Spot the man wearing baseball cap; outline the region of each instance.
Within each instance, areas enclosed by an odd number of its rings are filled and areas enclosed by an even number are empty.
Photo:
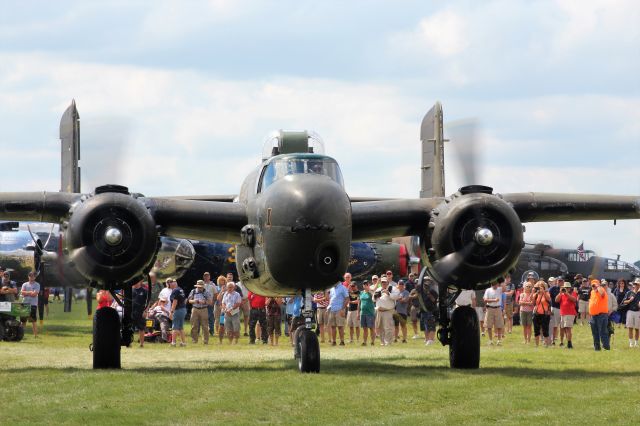
[[[608,295],[606,290],[599,279],[592,279],[590,284],[592,288],[589,301],[589,313],[591,317],[590,323],[594,344],[594,349],[599,352],[602,346],[605,350],[610,350],[608,327]]]
[[[636,278],[631,289],[626,293],[621,305],[627,307],[626,326],[628,329],[629,343],[629,347],[638,347],[638,342],[640,331],[640,278]]]

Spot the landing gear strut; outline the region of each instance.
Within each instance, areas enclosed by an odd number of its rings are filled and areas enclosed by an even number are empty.
[[[301,373],[319,373],[320,369],[320,349],[317,336],[313,329],[315,321],[312,308],[312,293],[310,289],[305,289],[304,294],[304,304],[302,314],[306,324],[300,326],[296,329],[294,346],[295,354],[295,358],[298,359],[298,366]]]
[[[459,288],[451,297],[448,293],[448,287],[446,283],[438,283],[438,297],[439,319],[440,327],[437,333],[438,340],[444,345],[449,345],[450,368],[471,369],[475,369],[479,368],[480,355],[480,337],[479,322],[475,310],[469,306],[461,306],[454,309],[449,320],[448,310],[455,302],[461,291]],[[420,275],[419,283],[421,284],[426,273],[426,268],[423,268]]]

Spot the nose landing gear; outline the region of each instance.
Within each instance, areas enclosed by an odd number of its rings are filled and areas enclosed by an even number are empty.
[[[315,322],[312,307],[312,293],[310,289],[304,289],[304,304],[302,314],[305,321],[304,325],[300,325],[294,332],[294,356],[298,361],[298,368],[301,373],[319,373],[320,369],[320,349],[317,335],[313,330]]]

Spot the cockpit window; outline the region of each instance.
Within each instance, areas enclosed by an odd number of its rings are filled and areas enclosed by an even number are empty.
[[[327,176],[344,188],[343,178],[338,165],[332,158],[318,155],[306,155],[302,154],[295,156],[286,156],[282,158],[274,158],[266,167],[263,173],[261,183],[259,188],[259,192],[263,191],[276,181],[288,175],[299,174],[318,174]]]

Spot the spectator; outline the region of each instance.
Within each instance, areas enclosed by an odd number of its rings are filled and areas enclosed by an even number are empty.
[[[422,285],[416,285],[415,289],[410,294],[410,298],[416,299],[418,301],[420,308],[420,321],[421,327],[424,332],[426,346],[432,345],[434,342],[436,328],[438,315],[438,294],[434,288],[435,284],[430,277],[425,276]]]
[[[577,313],[576,309],[577,293],[569,282],[563,282],[563,285],[555,299],[561,308],[559,308],[561,317],[560,326],[562,329],[560,346],[563,346],[563,336],[566,336],[568,349],[573,349],[572,340],[572,329]]]
[[[152,271],[148,274],[149,276],[149,289],[151,292],[151,300],[153,301],[157,301],[159,297],[160,293],[165,287],[162,283],[160,283],[157,279],[156,273]]]
[[[593,279],[591,282],[591,287],[592,289],[589,302],[589,314],[591,318],[590,324],[594,343],[594,349],[599,352],[602,348],[610,351],[608,325],[608,297],[606,289],[604,288],[599,280]]]
[[[354,328],[355,330],[356,339],[359,343],[360,335],[359,308],[359,292],[356,283],[350,281],[348,289],[349,298],[346,321],[349,328],[349,342],[351,345],[354,341]]]
[[[248,298],[250,305],[250,321],[249,328],[250,344],[255,344],[256,340],[256,326],[259,322],[260,328],[261,339],[264,345],[268,344],[268,331],[266,313],[266,298],[251,292],[248,292]]]
[[[617,300],[613,294],[611,283],[610,283],[603,279],[602,281],[601,279],[602,285],[606,290],[608,295],[608,313],[610,317],[616,310],[617,310],[618,306]]]
[[[545,347],[549,347],[549,326],[551,313],[550,306],[551,298],[547,290],[546,284],[542,279],[534,285],[534,307],[533,316],[534,334],[536,346],[537,348],[539,345],[540,337],[541,333],[543,337],[543,343]]]
[[[528,281],[524,285],[524,291],[520,294],[519,301],[520,321],[523,328],[524,343],[528,345],[531,341],[531,336],[533,320],[534,299],[534,295],[532,292],[533,284]]]
[[[484,319],[485,317],[486,307],[484,301],[484,296],[485,290],[475,290],[475,295],[476,305],[475,309],[477,314],[480,326],[481,336],[484,337],[485,335]]]
[[[325,336],[328,332],[327,328],[328,320],[328,312],[327,308],[329,305],[329,299],[328,292],[322,291],[314,294],[313,299],[317,306],[316,316],[321,338],[321,343],[325,343]]]
[[[248,291],[239,280],[236,284],[236,291],[242,296],[242,301],[240,307],[242,313],[244,328],[244,337],[249,336],[248,332],[250,315],[250,306],[248,298]],[[229,272],[226,276],[227,282],[233,282],[233,273]]]
[[[462,290],[456,299],[455,302],[456,307],[465,306],[469,306],[475,309],[476,305],[476,292],[473,290]]]
[[[34,271],[30,271],[28,274],[28,281],[22,284],[20,293],[23,299],[23,303],[30,304],[30,315],[26,318],[21,318],[21,321],[24,327],[28,319],[32,323],[32,327],[34,338],[37,338],[38,331],[36,321],[38,301],[38,295],[40,291],[40,284],[35,281],[36,275]]]
[[[344,347],[344,335],[345,313],[345,309],[347,306],[349,299],[349,295],[347,290],[339,281],[330,291],[329,315],[328,320],[331,330],[332,345],[336,346],[336,335],[339,334],[340,340],[340,345]]]
[[[385,274],[386,277],[388,282],[389,289],[390,291],[396,288],[397,284],[394,280],[393,282],[393,273],[391,270],[387,270]]]
[[[370,342],[373,347],[375,340],[375,332],[374,328],[375,320],[375,307],[369,281],[365,280],[363,283],[363,289],[360,293],[360,324],[363,331],[363,339],[362,346],[366,346],[367,342],[367,338],[370,334]]]
[[[142,285],[144,281],[140,280],[132,286],[132,323],[134,331],[138,331],[139,337],[139,344],[141,348],[144,346],[144,339],[146,322],[144,317],[144,313],[146,309],[148,296],[148,292]]]
[[[180,346],[182,347],[186,346],[186,337],[184,331],[184,321],[187,313],[186,306],[186,296],[182,288],[178,286],[177,282],[170,277],[167,281],[171,290],[171,295],[169,299],[171,305],[170,314],[170,318],[172,321],[172,340],[171,345],[175,347],[177,343],[177,337],[179,336],[181,340]]]
[[[583,325],[590,320],[589,313],[589,304],[591,292],[588,279],[584,278],[581,280],[581,284],[578,290],[578,294],[579,298],[578,305],[578,311],[580,315],[581,325]]]
[[[548,280],[549,288],[548,292],[551,299],[551,310],[550,321],[549,328],[550,326],[551,344],[554,346],[558,337],[560,326],[560,318],[561,316],[560,311],[559,298],[557,303],[556,299],[560,292],[560,286],[564,284],[563,280],[560,278],[550,277]]]
[[[501,346],[501,337],[504,326],[504,318],[501,310],[502,288],[502,283],[504,283],[504,278],[501,277],[492,283],[491,287],[486,289],[483,298],[486,307],[485,324],[489,339],[489,345],[493,345],[493,332],[494,328],[497,340],[496,344]]]
[[[409,301],[409,296],[410,292],[406,290],[406,286],[404,280],[399,280],[398,285],[398,298],[395,305],[394,323],[395,329],[395,341],[397,342],[400,330],[402,333],[402,343],[407,343],[407,324]]]
[[[212,305],[212,296],[205,288],[204,280],[198,280],[196,284],[189,294],[187,301],[192,307],[191,316],[191,333],[192,343],[197,344],[199,339],[200,329],[202,331],[204,345],[208,345],[209,340],[208,323],[208,307]]]
[[[278,297],[271,297],[266,299],[267,332],[272,346],[277,346],[279,338],[281,334],[281,306],[283,302],[282,298]]]
[[[60,289],[59,287],[55,287],[53,291],[54,296],[53,301],[57,300],[60,302],[62,302],[62,300],[60,296]]]
[[[161,337],[163,343],[171,341],[169,332],[170,326],[170,309],[167,308],[167,304],[168,300],[166,296],[159,296],[159,299],[154,303],[150,309],[150,314],[151,318],[157,320],[160,326],[161,332]]]
[[[640,331],[640,278],[636,278],[631,289],[625,295],[621,306],[625,307],[626,315],[626,326],[628,329],[629,343],[629,347],[638,347],[638,343]]]
[[[613,292],[619,307],[618,311],[619,315],[618,322],[619,326],[622,324],[626,324],[627,311],[626,307],[622,307],[622,303],[625,299],[625,296],[628,290],[626,281],[622,278],[617,281],[617,285]]]
[[[511,276],[506,274],[505,279],[502,288],[502,292],[504,299],[504,306],[505,328],[507,333],[511,334],[513,326],[514,303],[515,297],[515,285],[511,281]]]
[[[410,296],[409,301],[410,307],[409,314],[411,322],[413,333],[412,339],[416,340],[419,338],[418,331],[418,322],[420,311],[419,304],[417,298],[411,298]],[[407,289],[409,293],[413,292],[416,287],[415,283],[414,274],[409,274],[409,281],[411,284],[411,289],[407,283]]]
[[[97,292],[96,299],[98,304],[96,309],[100,309],[104,307],[110,307],[113,302],[113,299],[109,291],[105,289],[102,289]]]
[[[0,301],[9,302],[14,302],[18,293],[17,286],[16,282],[11,280],[9,272],[0,273],[2,276],[2,282],[0,290]]]
[[[372,293],[374,293],[380,288],[380,284],[378,275],[373,275],[371,278],[371,284],[370,289]]]
[[[227,290],[222,299],[222,310],[225,316],[225,329],[230,343],[238,344],[238,342],[240,331],[240,307],[243,302],[242,296],[240,294],[237,290],[236,285],[233,281],[227,281]]]
[[[165,280],[165,288],[162,289],[158,297],[158,299],[163,298],[166,300],[166,307],[169,312],[170,313],[172,309],[172,304],[171,295],[173,290],[172,289],[170,285],[171,282],[176,280],[170,277]]]
[[[383,276],[381,279],[381,288],[374,293],[374,299],[376,302],[376,328],[381,341],[381,346],[390,346],[393,340],[394,326],[393,316],[395,309],[395,295],[393,298],[391,293],[392,293],[387,276]]]
[[[348,272],[346,272],[343,276],[344,280],[342,284],[348,290],[351,284],[352,280],[352,275]]]
[[[207,306],[208,324],[208,331],[211,337],[215,332],[215,309],[214,307],[217,303],[217,295],[219,290],[215,283],[211,281],[211,277],[209,272],[203,272],[203,280],[205,292],[209,294],[211,298],[211,303]]]
[[[302,315],[303,296],[295,296],[287,299],[287,305],[292,307],[290,308],[291,315],[291,321],[289,327],[290,340],[291,346],[294,346],[296,340],[297,332],[300,327],[305,326],[305,320]],[[339,286],[344,289],[340,283],[338,283]],[[335,336],[334,339],[335,342]]]
[[[216,281],[216,290],[219,292],[215,299],[214,308],[214,326],[218,328],[224,327],[224,319],[221,320],[221,310],[222,298],[219,294],[226,292],[226,286],[227,280],[225,276],[219,275]],[[219,329],[218,332],[219,335]]]

